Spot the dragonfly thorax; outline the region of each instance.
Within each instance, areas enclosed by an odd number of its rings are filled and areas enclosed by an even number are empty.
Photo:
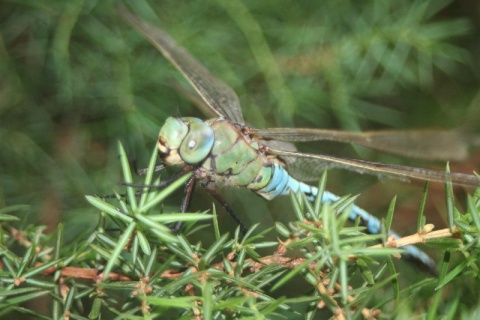
[[[195,165],[205,160],[211,151],[214,143],[214,133],[212,128],[207,124],[198,118],[188,117],[179,118],[169,117],[161,128],[158,141],[158,147],[160,156],[165,164],[170,165]]]

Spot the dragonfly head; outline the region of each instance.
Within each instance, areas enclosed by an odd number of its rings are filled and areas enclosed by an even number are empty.
[[[169,117],[161,128],[158,141],[158,147],[160,156],[165,164],[170,165],[185,165],[183,164],[193,165],[197,164],[205,160],[212,150],[214,142],[214,131],[210,126],[198,118],[188,117],[179,118]]]

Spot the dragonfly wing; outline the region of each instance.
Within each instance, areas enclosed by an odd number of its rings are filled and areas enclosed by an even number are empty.
[[[321,163],[316,159],[303,158],[299,157],[290,156],[288,157],[282,157],[281,160],[286,164],[288,169],[288,173],[293,177],[299,181],[305,181],[303,182],[313,181],[317,182],[328,165],[328,163]],[[260,143],[267,146],[272,149],[276,149],[293,152],[298,150],[297,149],[294,144],[290,142],[277,140],[261,140]]]
[[[470,137],[457,131],[427,130],[407,130],[403,131],[399,130],[383,131],[357,132],[352,132],[333,130],[302,128],[271,128],[267,129],[249,129],[249,132],[260,139],[271,139],[294,142],[301,142],[325,140],[356,144],[374,149],[414,158],[445,161],[457,161],[464,160],[468,155],[468,147],[474,140]]]
[[[326,162],[322,162],[316,159],[303,158],[299,157],[291,156],[282,156],[281,160],[286,163],[289,174],[293,177],[299,181],[308,182],[318,182],[324,170],[329,168],[329,164]]]
[[[262,141],[258,141],[263,145],[265,145],[269,147],[269,148],[282,150],[289,151],[297,151],[297,149],[295,145],[293,143],[285,141],[275,140],[260,140]]]
[[[207,117],[218,117],[218,113],[214,112],[212,108],[206,104],[202,97],[194,90],[190,87],[187,87],[175,79],[171,79],[168,84],[180,95],[186,98],[199,110]]]
[[[442,182],[450,181],[455,184],[471,186],[480,186],[480,177],[474,175],[459,173],[449,173],[441,171],[391,164],[386,164],[362,160],[336,157],[332,156],[316,154],[311,154],[274,149],[269,149],[267,153],[278,156],[284,159],[291,157],[309,159],[311,166],[315,163],[324,168],[340,168],[358,172],[362,174],[366,173],[371,174],[390,177],[406,181],[413,179]]]
[[[145,22],[121,6],[118,11],[123,18],[134,27],[150,41],[154,47],[158,49],[164,56],[189,82],[207,105],[217,116],[227,118],[241,124],[245,124],[238,96],[229,86],[215,77],[199,62],[184,49],[177,44],[166,32]]]

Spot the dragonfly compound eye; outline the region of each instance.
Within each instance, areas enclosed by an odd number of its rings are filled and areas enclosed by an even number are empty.
[[[169,117],[161,128],[159,136],[159,149],[165,149],[169,150],[174,149],[178,149],[188,132],[188,126],[179,118]]]
[[[183,142],[180,147],[179,153],[182,160],[189,164],[197,164],[203,161],[209,154],[213,146],[214,142],[214,134],[213,130],[210,126],[203,122],[191,122],[190,125],[190,129]]]

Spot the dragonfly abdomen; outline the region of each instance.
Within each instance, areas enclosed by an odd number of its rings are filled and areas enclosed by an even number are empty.
[[[291,192],[302,192],[309,201],[313,201],[318,195],[318,188],[301,182],[290,176],[286,169],[277,163],[273,163],[271,167],[272,174],[270,180],[265,187],[255,191],[256,193],[269,200],[281,195],[287,195]],[[355,221],[360,218],[360,224],[366,227],[367,232],[373,234],[379,234],[381,231],[381,223],[378,218],[370,214],[360,207],[353,205],[349,214],[349,220]],[[411,257],[415,260],[419,260],[431,270],[435,270],[435,263],[428,255],[414,246],[410,245],[403,248],[407,251],[407,257]],[[325,190],[322,197],[322,203],[330,203],[339,200],[340,197]],[[390,231],[388,236],[392,236],[396,239],[400,238],[395,232]]]
[[[300,192],[304,194],[309,201],[313,201],[318,195],[318,188],[304,183],[297,180],[290,175],[285,168],[277,163],[272,163],[272,172],[270,180],[266,186],[256,191],[256,193],[269,200],[281,195],[287,195],[291,192]],[[355,221],[359,216],[362,220],[362,224],[366,227],[369,233],[376,234],[380,232],[380,223],[378,219],[357,206],[353,206],[348,219]],[[322,198],[322,203],[330,203],[339,199],[339,197],[327,191],[325,191]]]

